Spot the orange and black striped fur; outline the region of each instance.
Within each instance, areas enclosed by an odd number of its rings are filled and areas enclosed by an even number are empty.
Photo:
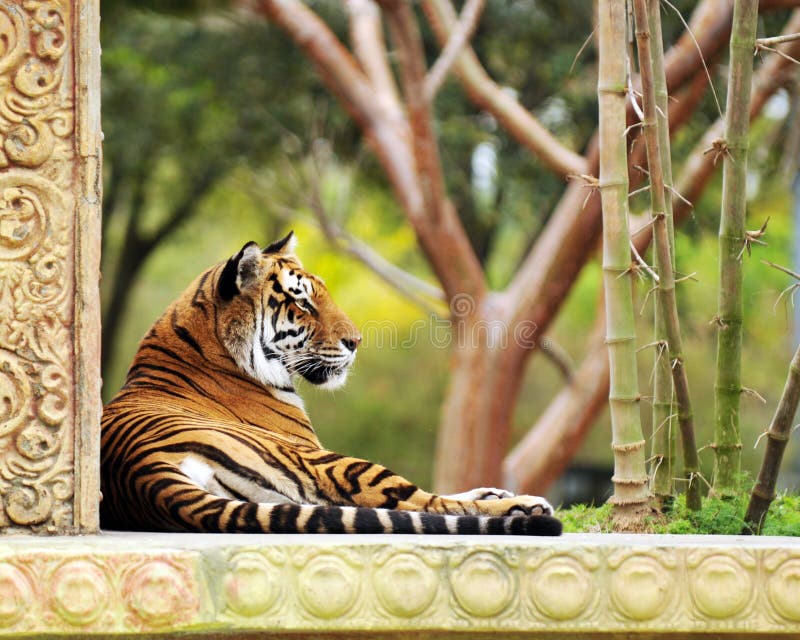
[[[193,532],[440,533],[556,535],[562,530],[545,499],[482,488],[454,496],[433,496],[379,465],[323,449],[292,383],[296,375],[322,386],[335,387],[343,384],[362,336],[331,299],[321,279],[305,271],[294,253],[292,234],[263,250],[249,242],[237,255],[205,272],[171,305],[143,339],[122,389],[104,409],[102,424],[102,523],[105,528]]]

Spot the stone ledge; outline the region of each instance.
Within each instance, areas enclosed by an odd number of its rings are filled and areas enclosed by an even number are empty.
[[[797,539],[681,536],[568,535],[558,538],[480,538],[432,536],[354,536],[220,535],[107,533],[99,536],[39,538],[18,536],[0,538],[0,635],[102,636],[108,634],[150,635],[200,633],[242,636],[259,633],[378,637],[383,636],[446,637],[455,633],[521,635],[535,631],[545,635],[568,632],[572,636],[726,633],[737,635],[800,634],[800,543]]]

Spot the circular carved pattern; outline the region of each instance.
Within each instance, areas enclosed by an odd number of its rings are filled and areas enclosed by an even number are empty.
[[[129,606],[140,619],[153,626],[169,624],[186,617],[188,612],[194,611],[197,605],[195,596],[186,584],[182,575],[168,563],[160,561],[152,561],[137,569],[125,584],[124,592]]]
[[[18,68],[14,78],[14,85],[17,90],[26,96],[33,98],[39,97],[52,92],[56,87],[60,78],[60,74],[55,72],[50,65],[35,57],[29,57],[26,61],[26,63]]]
[[[53,508],[53,497],[51,489],[47,486],[42,485],[26,486],[22,485],[11,488],[5,496],[5,508],[7,516],[17,525],[28,526],[43,523],[50,515]]]
[[[32,605],[32,590],[29,580],[20,570],[4,562],[0,567],[0,628],[11,626],[20,620],[24,614]]]
[[[695,603],[699,610],[707,616],[720,619],[728,618],[741,611],[750,600],[752,591],[752,582],[749,574],[733,557],[716,555],[704,559],[690,574],[692,591]]]
[[[298,579],[298,592],[300,600],[305,609],[318,618],[331,619],[339,617],[349,611],[355,602],[358,594],[357,582],[350,567],[342,560],[332,555],[326,554],[311,560],[301,572]]]
[[[51,156],[56,142],[54,134],[47,123],[34,120],[28,120],[9,128],[4,145],[4,149],[9,159],[17,164],[27,167],[36,167],[42,164]],[[45,93],[54,87],[50,87],[45,89]],[[26,65],[21,69],[26,69],[30,65]]]
[[[452,572],[451,581],[454,594],[461,607],[470,614],[480,617],[487,617],[497,615],[509,605],[515,591],[514,582],[507,566],[494,556],[488,553],[480,552],[471,556]]]
[[[40,199],[35,192],[22,186],[8,185],[0,185],[0,259],[13,260],[27,257],[37,248],[46,232],[48,223],[46,211]]]
[[[670,571],[653,558],[646,556],[632,556],[623,561],[611,576],[610,594],[613,604],[620,613],[629,619],[641,621],[649,620],[659,615],[664,611],[674,586],[674,579]]]
[[[436,595],[438,582],[437,573],[424,563],[421,559],[410,553],[401,553],[388,560],[385,565],[376,571],[373,580],[374,587],[379,600],[383,607],[392,614],[406,618],[418,615],[428,608]]]
[[[51,431],[38,424],[34,423],[21,431],[16,438],[16,446],[17,450],[21,455],[30,460],[40,460],[56,453],[60,444],[56,435]]]
[[[75,626],[90,624],[105,610],[109,602],[110,592],[106,577],[99,567],[92,563],[84,560],[77,560],[68,562],[57,569],[53,576],[52,587],[53,607],[60,617],[67,622]]]
[[[224,587],[227,603],[230,608],[239,615],[250,617],[264,613],[275,603],[281,592],[279,570],[268,562],[261,554],[254,552],[244,552],[236,555],[231,561],[231,567],[225,578]]]
[[[569,620],[574,618],[584,611],[591,601],[594,587],[592,578],[588,571],[572,558],[555,558],[548,561],[538,570],[527,578],[528,585],[534,602],[537,608],[550,618],[556,620]]]
[[[785,562],[772,574],[767,584],[767,591],[770,602],[777,611],[783,618],[796,622],[800,622],[800,560],[794,559]]]

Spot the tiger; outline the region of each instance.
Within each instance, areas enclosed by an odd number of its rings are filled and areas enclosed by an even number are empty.
[[[334,303],[322,279],[305,270],[295,252],[296,236],[292,233],[263,249],[249,241],[237,254],[205,271],[171,304],[142,339],[121,389],[103,409],[101,433],[101,525],[103,529],[212,533],[355,533],[560,535],[562,527],[546,499],[486,487],[448,496],[426,492],[382,465],[330,451],[321,445],[294,384],[299,378],[329,390],[343,386],[363,338],[354,324]]]

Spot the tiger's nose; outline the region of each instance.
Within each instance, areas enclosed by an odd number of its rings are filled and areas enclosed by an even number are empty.
[[[360,335],[353,337],[346,337],[341,339],[341,342],[349,351],[354,352],[360,344],[362,339]]]

